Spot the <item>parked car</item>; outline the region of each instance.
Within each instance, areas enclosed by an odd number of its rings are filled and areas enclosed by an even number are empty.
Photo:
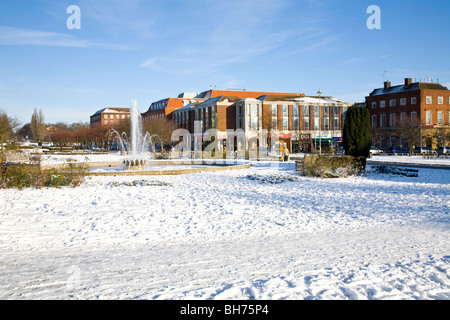
[[[387,153],[396,154],[408,154],[409,152],[409,150],[405,148],[395,147],[390,147],[387,152]]]
[[[378,155],[383,153],[384,152],[376,147],[372,146],[371,147],[369,152],[373,155]]]
[[[418,147],[415,147],[413,151],[414,154],[437,154],[436,150],[431,149],[433,148],[422,146]]]
[[[439,155],[440,154],[450,154],[450,147],[439,147],[437,151]]]

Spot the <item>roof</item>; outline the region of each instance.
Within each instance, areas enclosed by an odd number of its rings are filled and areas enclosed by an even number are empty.
[[[202,107],[208,105],[216,104],[220,102],[227,103],[233,103],[237,102],[241,100],[241,98],[236,96],[230,95],[223,95],[221,96],[220,96],[209,99],[198,105]]]
[[[271,102],[280,101],[293,102],[303,104],[346,104],[348,103],[333,97],[328,97],[308,96],[303,96],[281,95],[265,95],[258,98],[258,100],[262,101]]]
[[[258,100],[263,101],[284,101],[288,99],[291,99],[295,97],[304,97],[304,94],[303,96],[299,96],[295,94],[267,94],[259,97],[258,96]]]
[[[113,108],[107,107],[109,108],[104,108],[96,112],[93,116],[107,112],[108,113],[125,113],[130,112],[130,108]]]
[[[283,93],[273,92],[257,91],[235,90],[210,90],[200,93],[196,98],[201,98],[208,99],[220,96],[228,95],[229,96],[235,96],[241,99],[250,98],[254,98],[254,99],[258,98],[263,95],[283,95],[300,96],[304,96],[304,93]]]
[[[440,84],[436,83],[428,83],[417,82],[406,85],[408,86],[402,85],[392,86],[388,88],[380,88],[373,90],[370,94],[370,96],[374,96],[391,94],[405,92],[424,90],[448,90],[448,88]]]
[[[350,103],[346,102],[334,97],[324,97],[312,96],[309,96],[305,97],[293,98],[292,100],[298,102],[296,103],[315,104],[346,104],[350,105]]]
[[[262,101],[254,98],[246,98],[239,101],[240,102],[248,102],[246,101],[251,102],[260,102]]]
[[[189,111],[187,110],[191,109],[200,104],[204,102],[202,101],[196,101],[192,102],[184,106],[183,107],[173,111],[176,112],[181,111],[179,112],[185,111]]]

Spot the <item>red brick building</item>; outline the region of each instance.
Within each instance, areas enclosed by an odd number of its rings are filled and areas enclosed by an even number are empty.
[[[435,148],[438,146],[448,145],[449,141],[446,137],[450,128],[450,92],[448,88],[438,83],[424,82],[412,82],[412,78],[406,78],[404,84],[394,86],[388,81],[384,82],[384,87],[373,90],[366,99],[366,105],[370,112],[373,134],[373,145],[385,150],[390,147],[409,147],[409,143],[402,133],[402,128],[405,124],[405,121],[416,123],[422,128],[419,144]]]
[[[98,111],[90,117],[90,126],[94,128],[99,126],[104,127],[104,126],[109,127],[114,126],[118,124],[123,121],[130,119],[130,108],[105,108]]]

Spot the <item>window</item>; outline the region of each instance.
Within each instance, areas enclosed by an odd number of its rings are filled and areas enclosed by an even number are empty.
[[[278,128],[278,108],[276,104],[271,104],[270,108],[271,126],[272,129],[277,130]]]
[[[425,114],[426,112],[425,123],[427,125],[431,125],[432,123],[432,115],[431,111],[426,111]]]
[[[395,113],[391,113],[390,116],[390,127],[395,127],[396,125],[396,115]]]
[[[389,143],[391,147],[393,146],[397,146],[397,136],[395,134],[391,134],[389,138]]]
[[[110,117],[110,119],[114,119],[114,115],[111,114]]]
[[[406,113],[404,112],[403,111],[400,115],[400,122],[403,126],[406,122]]]
[[[313,106],[313,122],[314,130],[320,130],[320,111],[319,106]]]
[[[395,99],[391,99],[390,102],[390,107],[395,107],[396,105],[396,100]]]
[[[239,105],[238,108],[238,127],[242,129],[244,128],[244,110],[243,112],[244,107],[243,105]]]
[[[210,119],[211,117],[210,121],[211,119],[210,125],[211,123],[211,128],[216,128],[216,122],[215,120],[216,110],[215,106],[212,106],[211,108],[211,112]]]
[[[342,107],[342,127],[344,127],[345,123],[346,116],[348,108],[349,107]]]
[[[116,115],[116,119],[120,119],[120,115]]]
[[[414,125],[415,123],[416,121],[417,123],[417,112],[411,112],[411,124]]]
[[[443,117],[443,111],[437,111],[437,124],[441,126],[444,124]]]
[[[372,128],[376,128],[377,126],[377,117],[376,115],[372,115],[371,120]]]
[[[376,102],[372,102],[371,106],[372,104],[372,109],[376,109],[377,105],[377,103]]]
[[[380,101],[380,108],[385,108],[386,106],[386,101]]]
[[[386,127],[386,116],[385,114],[381,114],[380,117],[380,127]]]
[[[258,130],[259,128],[259,108],[257,104],[249,104],[248,107],[249,125],[249,129],[252,130]]]
[[[288,111],[288,105],[282,105],[282,130],[287,130],[289,129],[288,124],[289,124]]]
[[[309,106],[303,106],[303,130],[310,130],[310,110]]]
[[[104,119],[108,119],[108,115],[106,113],[104,116]]]
[[[401,106],[405,106],[406,104],[406,98],[401,98],[400,100],[400,104]]]
[[[293,105],[292,108],[292,130],[298,130],[300,129],[299,124],[299,106],[297,105]]]
[[[329,106],[324,106],[323,109],[323,130],[327,130],[326,131],[330,129],[329,122],[329,115],[330,117],[329,110]]]
[[[426,99],[426,104],[432,104],[432,97],[431,96],[427,96]]]
[[[339,107],[335,106],[333,108],[333,130],[339,130]]]
[[[380,138],[380,148],[383,149],[387,149],[388,145],[387,144],[387,137],[385,135],[381,135]]]
[[[411,99],[411,103],[412,105],[416,105],[417,103],[417,97],[412,97]]]
[[[438,104],[441,105],[443,104],[443,97],[438,97]]]
[[[122,115],[122,120],[126,119],[125,118],[125,115]]]

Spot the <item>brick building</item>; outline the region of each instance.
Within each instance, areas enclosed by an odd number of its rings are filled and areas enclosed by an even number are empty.
[[[448,134],[450,127],[450,92],[447,88],[438,83],[424,82],[412,82],[412,78],[406,78],[404,84],[394,86],[388,81],[384,82],[384,87],[373,90],[366,99],[366,105],[370,112],[371,118],[373,137],[373,145],[385,150],[390,147],[409,147],[409,142],[405,137],[405,124],[412,123],[416,123],[421,129],[420,137],[418,143],[419,144],[435,148],[438,146],[448,145]]]
[[[164,99],[151,103],[150,107],[146,112],[142,114],[143,123],[157,119],[167,118],[172,119],[172,113],[177,110],[191,103],[199,101],[205,101],[206,99],[199,98],[196,93],[182,93],[176,98],[168,98]]]
[[[101,126],[102,127],[109,127],[117,125],[121,122],[130,119],[130,108],[105,108],[98,111],[90,117],[90,125],[92,128]]]
[[[194,101],[173,112],[173,116],[176,126],[186,129],[191,133],[192,143],[202,135],[207,129],[217,129],[220,140],[226,140],[227,130],[243,130],[245,134],[245,148],[249,148],[252,139],[258,136],[264,131],[266,135],[262,141],[258,141],[258,147],[271,145],[270,138],[276,134],[282,149],[284,145],[294,152],[304,151],[309,152],[314,147],[328,151],[335,149],[342,139],[342,126],[347,108],[352,105],[331,97],[307,97],[303,94],[295,93],[279,93],[212,90],[198,96],[204,98],[210,98],[205,101]],[[197,121],[198,127],[194,127]]]

